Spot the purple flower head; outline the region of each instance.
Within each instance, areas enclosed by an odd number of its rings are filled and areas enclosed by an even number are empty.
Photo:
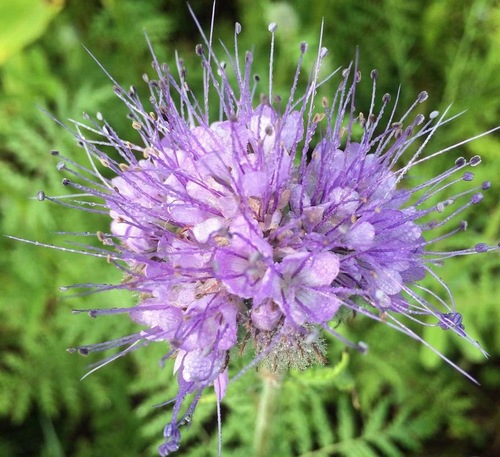
[[[140,296],[136,307],[91,311],[91,315],[126,313],[143,329],[134,334],[111,342],[77,348],[82,354],[124,345],[123,353],[156,341],[168,348],[164,358],[175,358],[175,372],[179,388],[159,452],[163,457],[179,449],[182,427],[191,417],[203,390],[214,385],[218,403],[223,398],[228,382],[228,366],[239,351],[231,351],[252,341],[256,356],[251,366],[261,363],[276,371],[324,361],[323,331],[345,340],[333,329],[347,310],[383,322],[415,338],[420,339],[404,322],[404,318],[450,330],[479,347],[467,334],[448,288],[433,271],[433,266],[452,256],[482,253],[498,248],[482,244],[455,252],[433,251],[433,243],[466,229],[466,222],[456,222],[458,214],[480,202],[489,182],[435,202],[441,191],[460,181],[470,183],[475,176],[468,169],[479,164],[479,157],[457,159],[450,167],[428,181],[409,188],[404,178],[422,163],[460,145],[453,146],[426,156],[422,152],[439,127],[448,122],[447,112],[426,117],[413,111],[428,97],[423,91],[402,117],[396,117],[396,104],[387,93],[380,97],[376,90],[377,71],[371,72],[372,102],[364,114],[355,109],[355,91],[362,78],[354,63],[338,75],[340,82],[331,100],[318,100],[315,93],[324,82],[318,76],[327,51],[320,46],[307,90],[300,94],[297,88],[306,44],[299,45],[297,71],[284,103],[273,94],[271,57],[268,96],[256,97],[256,80],[251,77],[253,54],[226,53],[227,66],[215,55],[208,39],[196,49],[204,68],[204,94],[191,93],[181,62],[173,70],[153,59],[155,78],[145,77],[151,96],[143,105],[135,90],[113,89],[129,110],[132,126],[142,139],[136,143],[121,138],[100,114],[88,123],[75,122],[75,137],[90,161],[88,169],[56,153],[62,162],[61,170],[72,175],[62,183],[77,194],[87,194],[101,203],[92,207],[78,197],[72,205],[87,211],[108,214],[111,218],[110,232],[96,234],[104,247],[88,254],[104,257],[125,273],[124,282],[114,287],[131,290]],[[447,301],[419,284],[426,275],[434,278],[448,295]],[[210,118],[208,99],[219,98],[220,117]],[[436,237],[432,231],[446,225],[448,232]],[[103,166],[116,176],[108,179],[101,172]],[[367,345],[345,342],[364,352]],[[39,199],[61,202],[40,192]],[[111,156],[104,151],[110,147],[118,153]],[[242,27],[237,23],[234,42]],[[276,27],[270,26],[273,42]]]

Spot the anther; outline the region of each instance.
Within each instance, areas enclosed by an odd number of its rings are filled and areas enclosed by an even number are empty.
[[[276,31],[278,27],[276,23],[272,22],[273,23],[270,23],[268,27],[268,31],[272,33],[276,33],[274,32]]]
[[[223,76],[225,73],[226,65],[227,67],[226,62],[221,62],[217,71],[217,72],[219,76]]]
[[[459,313],[447,313],[441,315],[439,325],[443,330],[446,330],[452,328],[458,328],[463,330],[464,328],[463,324],[462,323],[462,315]]]
[[[367,343],[363,342],[364,341],[359,341],[357,345],[357,349],[363,354],[367,353],[369,348]]]
[[[463,220],[460,223],[459,227],[461,231],[466,231],[468,226],[468,225],[467,221]]]
[[[488,245],[485,243],[479,243],[474,246],[475,253],[483,253],[488,251]]]
[[[419,103],[421,103],[428,99],[428,93],[426,91],[422,91],[419,95],[417,99]]]
[[[484,182],[483,182],[481,187],[483,191],[484,190],[488,190],[491,186],[491,182],[490,181],[486,181]]]
[[[419,114],[416,116],[415,123],[417,125],[421,125],[424,121],[425,120],[425,116],[421,114]]]
[[[66,164],[63,162],[59,162],[56,166],[57,171],[61,171],[66,168]]]
[[[64,186],[68,186],[71,182],[68,178],[64,178],[62,181],[62,185]]]
[[[471,201],[472,204],[476,204],[482,201],[483,199],[483,195],[481,193],[477,193],[472,196],[470,201]]]
[[[382,98],[382,102],[385,104],[387,104],[391,101],[391,97],[390,94],[386,93],[387,94],[384,94]]]
[[[313,118],[313,121],[312,121],[314,124],[318,124],[320,122],[325,118],[326,114],[324,113],[316,113]]]
[[[469,165],[474,167],[480,164],[481,162],[481,157],[478,155],[474,155],[469,161]]]
[[[38,201],[42,201],[45,200],[46,196],[44,191],[40,191],[37,193],[37,197],[36,197]]]
[[[465,166],[466,162],[466,159],[464,157],[460,157],[455,160],[455,166],[457,167],[461,167]]]
[[[105,242],[105,237],[103,232],[101,231],[97,231],[96,235],[99,241],[103,243]]]
[[[241,23],[237,22],[235,24],[235,32],[238,36],[241,33],[242,29]]]
[[[472,181],[474,178],[474,173],[470,172],[465,172],[463,175],[462,179],[465,181]]]
[[[439,111],[435,110],[436,111],[432,111],[429,115],[429,117],[431,120],[437,118],[435,117],[439,116]]]
[[[374,69],[370,72],[370,77],[374,82],[377,79],[378,75],[378,70]]]
[[[306,53],[308,48],[308,44],[304,41],[300,43],[300,50],[302,54]]]
[[[361,111],[358,116],[358,122],[360,123],[361,127],[364,127],[366,123],[366,120],[363,113]]]
[[[51,153],[51,155],[56,156],[58,156],[59,155],[59,151],[57,150],[52,150]]]

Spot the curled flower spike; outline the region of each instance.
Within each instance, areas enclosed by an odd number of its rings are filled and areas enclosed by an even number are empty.
[[[165,427],[160,456],[169,455],[180,447],[182,426],[190,421],[203,390],[213,385],[219,403],[227,389],[231,349],[253,342],[255,358],[251,366],[261,363],[277,371],[323,361],[326,354],[320,332],[326,331],[363,352],[367,345],[345,341],[333,330],[345,309],[378,320],[423,342],[404,322],[404,318],[452,331],[482,350],[467,334],[448,287],[433,271],[433,266],[450,257],[484,253],[499,248],[481,243],[462,250],[446,252],[432,250],[435,243],[466,229],[466,222],[456,220],[468,207],[478,204],[491,184],[484,183],[435,202],[438,196],[458,182],[472,182],[479,157],[457,159],[444,172],[414,187],[403,186],[403,178],[423,162],[467,143],[470,139],[424,157],[424,150],[439,127],[454,119],[435,112],[428,118],[413,112],[429,96],[423,91],[404,115],[396,119],[396,104],[388,94],[380,96],[376,91],[378,71],[371,71],[372,101],[365,114],[355,112],[355,92],[362,79],[355,62],[339,74],[340,82],[331,102],[318,100],[319,72],[328,51],[320,45],[308,87],[304,93],[298,93],[298,81],[307,44],[298,47],[298,65],[286,104],[280,109],[272,86],[273,56],[271,51],[267,96],[255,97],[259,78],[252,78],[252,52],[239,59],[238,38],[242,25],[235,24],[235,52],[227,52],[224,64],[214,53],[211,36],[195,49],[204,70],[204,93],[199,97],[191,92],[181,60],[174,70],[154,59],[155,77],[143,76],[151,94],[145,108],[135,89],[125,90],[113,80],[115,92],[128,109],[131,126],[142,139],[136,144],[121,138],[99,112],[94,119],[86,115],[86,123],[74,122],[73,133],[78,145],[83,148],[90,164],[85,166],[54,151],[60,172],[65,174],[62,184],[73,192],[67,200],[40,192],[37,198],[93,213],[108,214],[112,220],[109,233],[97,232],[102,248],[86,247],[86,254],[104,258],[125,273],[122,285],[95,285],[97,290],[130,289],[140,297],[136,307],[89,310],[90,315],[126,313],[143,329],[114,341],[76,348],[82,355],[123,345],[125,349],[98,366],[155,341],[167,345],[166,358],[175,358],[175,371],[179,388],[170,421]],[[448,297],[447,301],[418,283],[427,276],[434,278]],[[220,103],[220,117],[210,118],[209,101],[215,95]],[[435,237],[433,230],[446,225],[448,233]],[[269,26],[274,50],[275,24]]]

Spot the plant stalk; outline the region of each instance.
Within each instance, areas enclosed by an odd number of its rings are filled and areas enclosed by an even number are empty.
[[[254,457],[264,457],[268,456],[270,440],[273,434],[273,417],[275,413],[278,399],[282,384],[282,374],[270,371],[261,367],[260,373],[263,384],[262,392],[260,398],[257,414],[254,438]]]

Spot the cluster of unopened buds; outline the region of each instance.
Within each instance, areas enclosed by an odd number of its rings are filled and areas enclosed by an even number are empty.
[[[422,152],[439,127],[453,120],[446,113],[415,114],[416,107],[428,98],[426,91],[419,94],[414,103],[401,117],[396,117],[397,95],[394,102],[389,94],[377,96],[375,70],[366,78],[373,86],[372,102],[363,114],[355,109],[355,91],[362,78],[355,62],[339,73],[340,83],[329,100],[317,97],[317,91],[332,75],[320,80],[320,69],[328,51],[320,45],[307,89],[300,93],[297,88],[307,44],[299,44],[298,66],[286,98],[275,96],[272,83],[275,24],[270,25],[272,40],[268,95],[256,96],[260,84],[252,73],[252,52],[239,57],[237,41],[242,26],[236,24],[234,53],[227,53],[228,66],[214,54],[210,38],[196,48],[204,70],[204,92],[199,99],[189,88],[181,60],[173,71],[153,58],[155,78],[143,76],[151,94],[146,109],[134,88],[128,92],[116,84],[114,91],[128,108],[130,121],[142,140],[138,144],[121,139],[100,113],[85,123],[75,122],[73,132],[90,163],[86,167],[54,151],[66,176],[62,184],[75,192],[73,203],[40,193],[38,197],[93,213],[108,214],[112,218],[110,233],[97,233],[103,248],[88,247],[88,254],[105,258],[125,273],[123,282],[111,288],[131,290],[140,297],[135,307],[91,310],[90,315],[126,313],[143,328],[136,333],[110,342],[76,348],[83,354],[125,345],[120,355],[153,342],[167,343],[165,358],[174,358],[179,389],[159,453],[164,457],[179,448],[181,425],[190,419],[204,389],[214,385],[218,403],[226,392],[230,360],[242,346],[252,344],[256,355],[248,368],[263,364],[277,372],[292,367],[304,368],[325,359],[324,331],[362,352],[367,345],[346,341],[334,327],[347,316],[357,313],[382,322],[420,340],[403,319],[451,330],[481,349],[466,333],[450,292],[433,270],[433,266],[450,257],[492,251],[499,247],[480,244],[463,250],[447,252],[433,251],[433,244],[466,229],[467,224],[456,217],[470,206],[478,204],[491,183],[485,182],[435,203],[440,193],[456,183],[475,179],[471,170],[481,162],[479,157],[453,159],[450,167],[429,180],[409,188],[403,179],[422,163],[467,143],[470,139],[425,156]],[[432,276],[449,298],[445,299],[418,283],[427,276]],[[210,120],[208,99],[218,98],[220,117]],[[432,231],[447,226],[447,230],[435,237]],[[190,394],[190,405],[182,404]]]

